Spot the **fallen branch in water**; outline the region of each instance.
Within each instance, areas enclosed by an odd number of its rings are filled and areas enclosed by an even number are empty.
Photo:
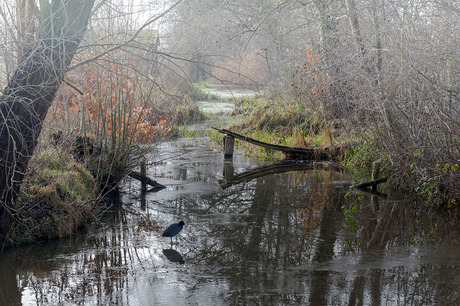
[[[140,173],[135,171],[131,171],[129,174],[130,177],[134,179],[138,180],[142,183],[152,186],[154,191],[158,191],[167,187],[163,185],[158,183],[150,178],[141,174]]]

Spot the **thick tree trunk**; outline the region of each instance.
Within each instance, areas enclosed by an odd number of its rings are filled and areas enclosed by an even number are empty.
[[[0,98],[0,233],[8,229],[9,223],[15,212],[15,202],[29,162],[34,150],[42,128],[43,121],[64,77],[84,33],[93,7],[93,0],[53,0],[48,11],[42,10],[41,38],[34,43],[24,55],[17,68]]]

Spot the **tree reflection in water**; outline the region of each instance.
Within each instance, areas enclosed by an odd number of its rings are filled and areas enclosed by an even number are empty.
[[[184,193],[166,200],[157,200],[155,195],[148,195],[140,201],[125,200],[126,204],[112,212],[99,227],[83,235],[17,251],[4,252],[0,257],[1,270],[0,304],[17,304],[31,302],[39,304],[162,304],[168,302],[191,304],[308,304],[314,305],[355,304],[416,304],[459,303],[460,249],[458,245],[459,230],[453,219],[417,206],[414,202],[407,199],[402,200],[391,194],[385,199],[377,199],[365,194],[361,201],[356,197],[344,198],[348,190],[332,182],[347,180],[346,174],[322,170],[310,170],[268,176],[225,189],[191,194]],[[188,225],[183,231],[184,243],[172,250],[160,236],[161,228],[138,226],[140,218],[157,220],[161,225],[182,216]],[[345,212],[353,205],[358,211],[353,215],[354,229],[347,227]]]

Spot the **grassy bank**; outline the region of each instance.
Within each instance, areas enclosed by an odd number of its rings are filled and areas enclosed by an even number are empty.
[[[319,103],[316,107],[300,102],[291,96],[271,95],[267,97],[243,98],[237,100],[235,114],[237,118],[236,123],[225,128],[252,138],[265,142],[287,146],[333,150],[339,148],[342,154],[332,157],[337,160],[353,174],[357,182],[367,181],[371,178],[372,166],[376,161],[380,166],[380,176],[389,177],[391,186],[405,189],[417,196],[424,205],[449,208],[456,207],[458,202],[458,190],[459,162],[444,161],[438,148],[439,157],[430,158],[430,149],[426,147],[414,148],[411,152],[403,151],[412,143],[402,143],[392,134],[385,131],[375,118],[363,120],[362,118],[342,118],[325,111]],[[246,153],[261,159],[276,159],[283,158],[283,154],[242,142],[236,142],[240,146],[247,147]],[[221,134],[213,132],[211,136],[217,142],[221,141]],[[389,147],[388,143],[400,143],[395,147]]]
[[[350,134],[338,124],[327,120],[323,114],[313,111],[298,104],[294,104],[290,101],[282,100],[271,100],[260,97],[252,98],[239,98],[234,101],[236,106],[234,114],[238,118],[232,126],[226,128],[249,137],[265,142],[275,144],[294,147],[310,148],[334,152],[337,152],[343,149],[340,158],[345,159],[348,154],[350,144],[356,142],[357,138]],[[266,150],[264,148],[248,144],[244,142],[237,142],[238,145],[249,148],[248,152],[252,155],[262,159],[271,158],[283,158],[283,154],[276,151]],[[220,141],[221,135],[213,132],[212,136],[216,141]],[[336,158],[336,156],[331,156],[331,158]]]
[[[370,132],[357,131],[351,130],[339,120],[329,120],[323,112],[306,107],[289,99],[281,99],[262,97],[253,97],[251,98],[239,98],[235,100],[236,107],[234,113],[236,119],[234,124],[224,127],[230,130],[264,142],[293,147],[299,147],[316,149],[320,151],[337,152],[329,155],[329,158],[338,162],[352,174],[357,182],[362,182],[370,180],[373,162],[379,162],[381,176],[390,175],[387,155],[376,149],[375,140]],[[270,150],[241,141],[237,141],[235,145],[246,148],[245,154],[262,160],[281,159],[285,158],[282,152]],[[215,143],[221,143],[222,135],[216,131],[211,131],[211,137]]]
[[[47,150],[34,156],[29,163],[28,173],[22,186],[20,196],[16,204],[16,214],[9,231],[5,236],[6,245],[26,244],[65,236],[75,233],[77,229],[91,221],[101,213],[102,209],[99,204],[99,189],[93,176],[86,168],[84,164],[78,162],[67,152],[57,148]]]
[[[0,246],[8,247],[39,242],[75,234],[80,229],[88,226],[101,217],[111,204],[111,198],[117,195],[118,188],[123,179],[139,165],[140,159],[151,151],[161,139],[180,136],[179,127],[188,123],[204,120],[204,116],[189,97],[185,96],[164,105],[155,105],[145,103],[143,107],[136,103],[126,104],[122,98],[113,108],[100,107],[97,112],[91,113],[92,109],[86,110],[89,114],[85,123],[85,133],[80,129],[69,129],[65,124],[69,124],[68,113],[53,112],[47,119],[37,149],[30,161],[28,168],[8,231],[0,234]],[[76,116],[70,119],[80,119]]]

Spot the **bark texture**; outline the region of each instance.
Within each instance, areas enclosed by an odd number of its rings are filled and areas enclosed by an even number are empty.
[[[12,219],[15,215],[15,202],[29,162],[37,143],[43,125],[43,121],[56,94],[85,31],[89,20],[94,2],[93,0],[53,0],[48,6],[44,6],[40,12],[40,32],[35,41],[25,52],[0,99],[0,233],[5,233]]]

